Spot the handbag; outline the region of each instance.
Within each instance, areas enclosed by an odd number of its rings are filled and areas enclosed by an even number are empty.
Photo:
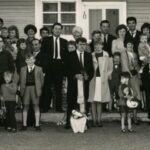
[[[126,103],[127,103],[127,107],[130,108],[132,108],[133,109],[138,107],[139,105],[139,103],[137,99],[135,98],[130,98],[132,99],[128,99]]]
[[[6,109],[5,102],[2,102],[1,100],[0,111],[0,119],[2,120],[6,119]]]

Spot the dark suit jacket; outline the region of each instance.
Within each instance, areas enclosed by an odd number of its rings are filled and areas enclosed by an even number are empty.
[[[112,42],[115,38],[116,40],[116,37],[110,34],[108,34],[107,42],[105,46],[105,43],[103,49],[107,52],[108,52],[110,58],[112,55]]]
[[[141,32],[137,30],[136,35],[134,38],[132,36],[128,30],[126,34],[125,42],[129,40],[133,41],[134,47],[134,51],[138,56],[138,44],[139,46]]]
[[[42,89],[44,81],[43,73],[42,68],[35,65],[35,87],[37,96],[41,96],[42,92]],[[21,96],[24,96],[24,94],[26,86],[26,82],[27,70],[27,66],[21,68],[20,79],[20,88]]]
[[[70,88],[68,92],[72,92],[71,93],[72,98],[76,100],[77,98],[77,79],[75,77],[76,74],[81,74],[82,72],[80,65],[80,64],[77,53],[76,51],[72,52],[71,52],[68,57],[67,68],[68,68],[68,78],[70,79],[69,82],[70,80],[69,87],[70,85],[69,89]],[[89,79],[84,82],[85,92],[85,99],[89,98],[88,97],[89,91],[89,81],[92,79],[94,72],[92,60],[92,57],[90,53],[86,52],[84,52],[84,73],[85,71],[89,78]]]
[[[51,62],[53,58],[54,46],[53,36],[49,36],[51,37],[47,37],[43,39],[42,43],[41,50],[42,64],[44,72],[46,72],[47,68],[48,67],[49,67]],[[67,40],[66,40],[62,38],[60,38],[60,53],[61,59],[63,63],[65,62],[68,51],[67,48]]]

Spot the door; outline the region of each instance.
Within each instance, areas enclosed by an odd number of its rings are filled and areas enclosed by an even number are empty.
[[[100,23],[102,19],[102,9],[89,9],[89,39],[91,39],[92,35],[91,35],[94,30],[99,30],[100,28]]]
[[[106,9],[106,19],[110,21],[110,33],[114,35],[116,35],[116,28],[119,24],[119,10],[117,9]]]

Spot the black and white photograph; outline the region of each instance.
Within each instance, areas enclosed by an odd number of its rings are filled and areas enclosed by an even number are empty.
[[[0,0],[0,150],[149,150],[150,146],[150,0],[46,0]]]

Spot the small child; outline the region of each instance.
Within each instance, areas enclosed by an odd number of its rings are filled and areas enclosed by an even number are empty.
[[[144,106],[144,102],[143,102],[140,88],[141,84],[141,80],[139,70],[140,68],[138,62],[138,58],[136,54],[133,49],[133,45],[134,46],[132,41],[126,41],[126,49],[128,61],[129,71],[131,76],[130,83],[132,89],[133,89],[135,96],[135,98],[139,100],[140,101],[141,101],[142,106]],[[137,118],[137,109],[134,109],[133,114],[133,118],[134,124],[139,125],[139,122]]]
[[[140,37],[140,41],[138,49],[139,54],[139,58],[142,62],[142,64],[141,68],[139,72],[142,73],[143,73],[143,69],[146,64],[148,63],[149,65],[150,61],[150,47],[148,43],[148,37],[146,35],[142,34]]]
[[[131,118],[132,109],[128,107],[127,106],[127,101],[128,97],[125,95],[127,95],[126,92],[129,88],[130,93],[129,91],[129,93],[130,97],[132,93],[133,96],[133,93],[131,87],[129,85],[130,78],[130,74],[127,72],[122,72],[121,77],[121,83],[119,87],[119,98],[120,96],[118,103],[119,108],[120,106],[121,118],[121,130],[124,134],[126,132],[125,123],[126,118],[127,116],[128,128],[128,132],[133,132],[134,130],[132,129]]]
[[[15,114],[16,98],[17,86],[14,82],[13,84],[12,77],[13,79],[13,73],[9,71],[5,71],[4,74],[4,79],[5,83],[1,85],[1,95],[2,93],[1,99],[4,104],[5,102],[6,110],[6,127],[8,132],[16,132],[17,127],[16,122]]]
[[[35,65],[35,59],[33,55],[31,54],[27,54],[25,57],[26,64],[27,64],[26,66],[21,68],[20,79],[20,93],[23,98],[23,102],[24,106],[23,111],[23,125],[21,129],[23,131],[27,130],[27,117],[30,101],[31,99],[35,114],[35,127],[36,131],[41,131],[41,129],[39,123],[40,115],[39,104],[39,100],[40,96],[41,96],[44,79],[42,68]]]
[[[112,99],[112,101],[110,103],[110,107],[111,109],[115,109],[116,107],[115,102],[117,102],[119,98],[118,91],[120,83],[121,73],[122,70],[121,65],[121,57],[119,52],[115,52],[113,55],[113,70],[111,76],[110,84],[110,88]]]

